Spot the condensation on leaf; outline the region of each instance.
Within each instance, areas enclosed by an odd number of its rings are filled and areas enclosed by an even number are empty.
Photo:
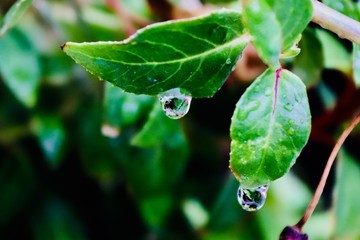
[[[310,134],[311,122],[310,110],[305,87],[301,80],[295,75],[287,70],[281,69],[275,70],[269,69],[260,76],[252,84],[241,97],[237,104],[232,119],[230,130],[232,140],[231,144],[230,163],[231,170],[242,186],[244,188],[254,188],[268,184],[272,181],[284,175],[290,168],[294,164],[297,157],[306,143]]]

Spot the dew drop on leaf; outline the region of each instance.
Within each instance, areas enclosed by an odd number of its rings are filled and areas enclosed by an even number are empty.
[[[185,90],[180,88],[174,88],[176,89],[171,89],[158,95],[162,108],[166,115],[167,116],[172,119],[177,119],[181,118],[186,115],[190,108],[190,106],[192,98],[190,94]]]
[[[242,188],[241,185],[238,189],[237,196],[239,204],[241,205],[244,210],[249,211],[256,211],[260,209],[264,204],[267,196],[267,192],[269,185],[265,185],[255,188]]]
[[[268,88],[267,90],[266,88],[265,95],[266,96],[270,96],[272,92],[272,89]]]
[[[285,110],[289,111],[290,112],[294,109],[294,105],[290,103],[286,103],[284,106]]]

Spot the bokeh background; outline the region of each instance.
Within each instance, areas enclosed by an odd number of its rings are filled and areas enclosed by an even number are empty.
[[[300,76],[307,86],[312,116],[312,131],[309,142],[290,173],[271,184],[266,204],[259,212],[246,213],[238,204],[236,196],[238,185],[228,168],[230,146],[229,129],[232,114],[236,103],[246,88],[265,68],[252,47],[247,47],[235,70],[220,91],[212,99],[194,99],[189,112],[183,119],[175,121],[167,118],[159,109],[160,105],[155,97],[128,94],[90,75],[62,52],[60,47],[64,42],[121,41],[140,28],[155,22],[197,16],[222,7],[241,10],[239,1],[218,0],[33,0],[11,29],[1,33],[0,42],[0,239],[68,240],[123,239],[201,239],[205,240],[242,239],[276,239],[286,225],[293,225],[300,219],[320,178],[325,163],[338,135],[360,109],[359,70],[360,57],[353,54],[354,45],[312,24],[306,30],[300,43],[301,53],[297,58],[284,60],[283,65]],[[360,239],[360,164],[360,129],[356,128],[347,141],[334,167],[319,206],[304,230],[313,239]],[[322,1],[356,19],[360,17],[358,1],[343,0],[339,1]],[[0,18],[4,24],[9,9],[23,1],[0,0]]]

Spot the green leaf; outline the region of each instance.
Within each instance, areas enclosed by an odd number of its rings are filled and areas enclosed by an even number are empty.
[[[275,71],[268,69],[260,76],[253,83],[242,96],[236,106],[231,125],[230,132],[232,140],[231,144],[230,165],[232,171],[243,187],[256,187],[267,184],[272,181],[284,175],[294,163],[308,139],[310,132],[311,119],[305,86],[297,76],[287,70],[281,69]]]
[[[321,77],[321,73],[324,67],[324,61],[322,45],[319,39],[316,34],[316,32],[310,29],[308,29],[303,32],[303,36],[300,42],[301,53],[299,55],[294,61],[292,71],[303,80],[304,84],[308,87],[314,86],[319,81]]]
[[[324,59],[324,67],[327,68],[332,69],[336,69],[342,71],[346,73],[350,73],[351,69],[351,58],[350,54],[342,44],[332,35],[328,32],[324,30],[319,30],[319,29],[316,31],[319,38],[323,47]]]
[[[277,67],[279,66],[279,59],[281,51],[282,42],[281,35],[281,27],[277,19],[275,14],[272,9],[268,4],[266,0],[251,0],[246,3],[244,7],[243,18],[244,24],[249,31],[252,37],[254,45],[257,50],[260,57],[264,62],[270,66]]]
[[[0,226],[3,226],[7,223],[17,214],[27,207],[30,202],[32,202],[32,198],[36,190],[37,185],[36,176],[33,166],[31,163],[32,159],[29,159],[23,149],[17,147],[17,149],[8,155],[6,154],[2,155],[0,162],[0,196],[1,194],[0,203]]]
[[[63,47],[63,51],[93,74],[101,79],[108,81],[128,92],[139,94],[155,95],[174,88],[182,88],[190,92],[193,97],[210,97],[218,91],[232,70],[248,40],[248,36],[244,32],[240,19],[240,13],[230,10],[219,10],[208,15],[196,18],[154,24],[138,31],[135,35],[122,42],[66,43]]]
[[[353,75],[355,83],[358,88],[360,87],[360,45],[353,43]]]
[[[179,123],[171,119],[168,119],[162,109],[160,103],[156,102],[145,125],[143,127],[140,132],[137,133],[133,138],[131,142],[134,146],[145,147],[157,146],[162,145],[164,141],[171,142],[176,141],[177,136],[173,133],[179,130]]]
[[[311,0],[266,0],[274,12],[279,23],[281,28],[282,36],[282,51],[286,51],[294,45],[298,41],[298,37],[303,31],[306,27],[310,21],[312,17],[312,5]]]
[[[59,117],[51,115],[39,115],[33,118],[32,125],[32,130],[33,130],[48,161],[50,166],[56,169],[61,163],[62,158],[61,157],[65,143],[65,130],[62,123],[59,118]]]
[[[39,57],[26,37],[22,32],[15,30],[10,32],[4,37],[0,39],[0,55],[2,60],[0,62],[0,73],[5,83],[9,88],[18,100],[28,107],[32,107],[35,105],[37,98],[37,92],[40,82],[41,74]]]
[[[289,224],[296,223],[311,199],[311,192],[303,182],[290,171],[290,172],[280,179],[272,183],[269,188],[267,195],[266,203],[261,210],[255,215],[261,231],[263,233],[262,240],[271,240],[278,239],[282,229]],[[271,224],[268,223],[271,218]]]
[[[154,228],[160,228],[164,223],[170,212],[171,211],[174,204],[174,200],[173,196],[168,193],[163,193],[159,194],[154,194],[149,196],[142,199],[141,199],[139,204],[142,215],[146,223],[150,226]]]
[[[334,239],[360,239],[360,211],[359,198],[360,190],[358,184],[354,184],[360,182],[360,170],[359,163],[348,153],[343,150],[339,156],[339,160],[337,169],[336,173],[335,200],[336,228],[335,232],[336,238]]]
[[[154,99],[151,97],[144,95],[136,95],[129,93],[127,93],[120,89],[107,82],[105,85],[105,90],[103,114],[103,133],[108,136],[112,135],[108,132],[104,132],[104,128],[108,129],[110,128],[119,134],[122,128],[126,127],[134,123],[141,118],[146,111],[151,105]]]
[[[86,238],[85,232],[82,225],[79,220],[75,215],[71,208],[70,208],[64,203],[58,199],[49,199],[47,203],[40,205],[42,206],[41,210],[36,212],[31,220],[34,232],[34,240],[46,240],[50,239],[55,240],[62,240],[66,239],[77,240],[85,240]]]
[[[18,22],[23,14],[26,10],[31,4],[33,0],[18,0],[8,11],[0,23],[0,38],[6,34],[9,30],[11,28]]]
[[[139,148],[134,148],[129,155],[129,158],[126,162],[126,167],[133,185],[144,194],[154,193],[154,191],[168,189],[168,187],[176,182],[186,163],[188,152],[188,148],[185,136],[180,126],[180,122],[172,120],[165,116],[159,103],[155,103],[152,111],[147,122],[139,133],[134,136],[131,142],[133,145],[141,147],[142,151],[139,151]],[[147,179],[145,186],[144,183],[144,179]]]
[[[323,0],[322,2],[331,8],[335,9],[335,10],[344,14],[356,20],[359,20],[360,18],[360,12],[356,5],[355,1],[349,0],[335,0],[337,1],[331,0]]]

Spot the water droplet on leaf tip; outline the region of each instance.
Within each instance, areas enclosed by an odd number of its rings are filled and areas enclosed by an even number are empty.
[[[239,186],[237,194],[237,198],[239,203],[245,211],[256,211],[260,209],[264,204],[266,200],[268,187],[270,185],[265,185],[255,188],[243,188]]]
[[[162,108],[166,115],[167,116],[172,119],[177,119],[181,118],[186,115],[190,108],[190,106],[192,98],[190,94],[186,91],[182,89],[178,88],[174,89],[172,89],[167,91],[160,94],[159,95],[159,100],[162,106]]]

